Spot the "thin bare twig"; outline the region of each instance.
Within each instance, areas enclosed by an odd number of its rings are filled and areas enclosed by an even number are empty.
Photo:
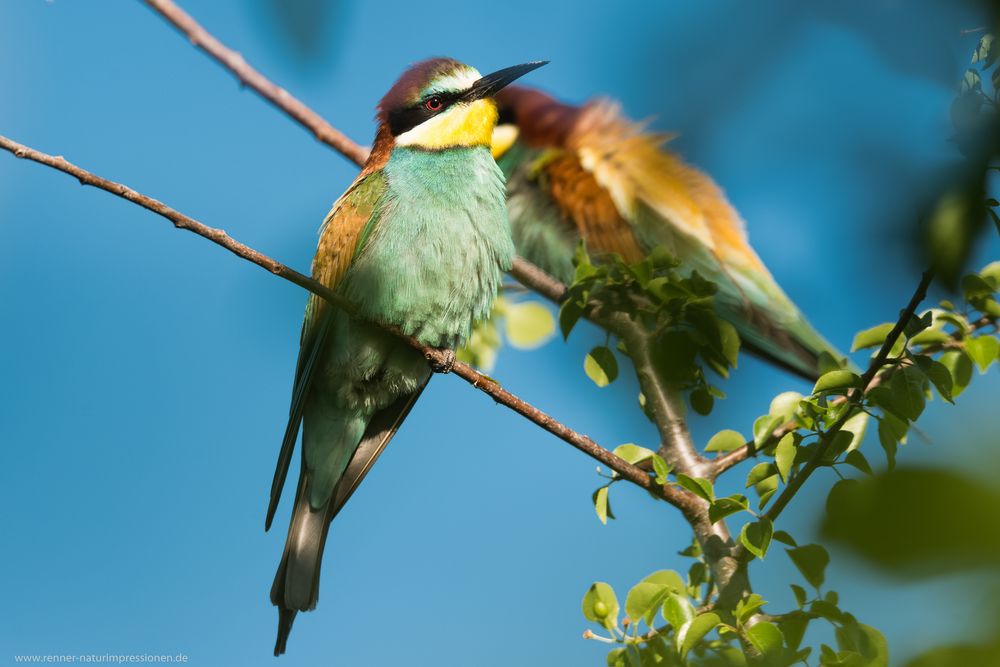
[[[96,175],[69,162],[62,157],[45,154],[0,135],[0,147],[18,157],[40,163],[75,177],[81,184],[95,187],[125,199],[170,220],[178,228],[192,232],[209,240],[237,255],[323,298],[333,305],[353,313],[357,311],[355,305],[327,287],[234,239],[223,230],[207,226],[152,198],[146,196],[124,185]],[[575,431],[501,387],[498,383],[464,363],[455,361],[452,366],[452,372],[492,398],[609,467],[625,479],[655,493],[661,492],[647,472],[617,456],[588,437]],[[375,323],[399,336],[421,353],[434,365],[443,365],[447,358],[446,351],[428,347],[394,329],[381,323]],[[671,493],[662,493],[669,501]]]
[[[787,422],[777,428],[762,446],[757,448],[752,440],[737,449],[711,460],[709,464],[713,467],[711,479],[717,477],[729,469],[749,458],[756,455],[759,450],[780,440],[784,435],[797,429],[797,424],[793,422]],[[962,340],[972,333],[992,325],[996,326],[996,319],[984,316],[974,321],[969,323],[967,329],[954,331],[946,342],[930,344],[920,348],[915,354],[919,356],[930,355],[948,349],[960,349]],[[871,390],[887,381],[891,376],[892,368],[872,376],[863,393],[867,395]],[[841,397],[831,402],[837,404],[847,401],[849,397]],[[880,370],[884,365],[884,359],[880,365]]]
[[[370,150],[357,144],[336,129],[328,122],[284,89],[270,81],[248,63],[241,54],[228,48],[173,2],[169,0],[144,0],[148,5],[179,30],[197,47],[213,58],[236,76],[241,84],[251,88],[275,106],[289,115],[313,134],[316,139],[330,146],[356,164],[362,167]]]
[[[858,386],[850,390],[847,395],[847,402],[853,405],[858,404],[873,383],[877,373],[886,364],[889,354],[919,305],[925,298],[934,275],[932,270],[924,271],[920,282],[906,307],[901,313],[896,323],[890,331],[878,352],[861,378]],[[775,521],[805,482],[820,465],[835,436],[852,415],[852,411],[848,408],[826,431],[820,439],[819,445],[814,455],[789,481],[787,485],[762,516]]]

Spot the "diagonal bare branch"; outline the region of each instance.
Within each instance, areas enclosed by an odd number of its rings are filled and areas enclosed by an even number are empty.
[[[40,163],[75,177],[81,184],[95,187],[125,199],[170,220],[177,228],[186,230],[208,239],[236,255],[266,269],[272,273],[316,294],[335,306],[356,313],[355,305],[327,287],[234,239],[223,230],[207,226],[152,198],[146,196],[122,184],[103,178],[67,161],[63,157],[45,154],[0,135],[0,147],[20,158]],[[577,432],[503,388],[499,383],[464,363],[455,361],[452,366],[452,372],[499,403],[509,408],[588,455],[604,464],[623,478],[653,492],[658,493],[676,504],[678,494],[671,488],[662,491],[652,481],[648,473],[604,448],[587,436]],[[446,351],[425,346],[413,338],[381,323],[376,323],[402,338],[435,365],[446,364]]]
[[[252,89],[275,106],[286,113],[312,133],[316,139],[330,146],[359,166],[367,160],[369,150],[354,142],[335,128],[317,113],[279,86],[270,81],[248,63],[241,54],[225,46],[182,9],[170,0],[145,0],[146,4],[162,16],[188,38],[191,43],[206,53],[235,75],[242,84]]]

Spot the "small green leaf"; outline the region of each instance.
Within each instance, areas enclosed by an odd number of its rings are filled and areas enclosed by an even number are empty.
[[[748,500],[744,495],[735,495],[718,499],[709,506],[709,514],[710,522],[713,524],[728,516],[748,509]]]
[[[735,368],[737,364],[740,347],[740,339],[737,330],[732,324],[725,320],[719,319],[717,323],[723,356],[724,356],[730,367]]]
[[[776,492],[779,485],[779,476],[775,474],[761,481],[754,485],[754,491],[759,495],[758,509],[762,509]]]
[[[924,384],[926,380],[922,372],[916,366],[907,366],[894,373],[890,385],[894,405],[898,408],[902,415],[912,421],[917,419],[923,411],[925,404]]]
[[[778,623],[784,637],[786,645],[793,650],[797,650],[800,646],[809,623],[810,618],[804,614],[798,613],[791,613],[785,615]],[[811,647],[804,651],[805,654],[795,659],[804,664],[805,659],[811,651]]]
[[[891,321],[860,332],[856,335],[852,343],[851,352],[867,348],[881,346],[894,325]]]
[[[714,492],[712,483],[706,479],[698,478],[694,478],[679,472],[676,476],[679,485],[707,501],[712,502],[714,499]]]
[[[588,377],[599,387],[605,387],[616,379],[618,375],[618,368],[617,361],[612,351],[607,346],[597,346],[591,350],[584,360],[584,369]]]
[[[860,471],[868,475],[872,475],[873,473],[872,469],[866,458],[860,450],[851,450],[843,460],[848,464],[854,467]]]
[[[952,395],[952,387],[953,385],[951,373],[948,368],[938,361],[924,356],[916,356],[916,362],[920,368],[935,387],[940,395],[948,402],[953,402]]]
[[[786,550],[786,552],[808,583],[818,590],[825,581],[825,570],[829,562],[829,555],[825,548],[816,544],[810,544]]]
[[[758,594],[753,593],[738,602],[734,612],[738,622],[742,624],[746,623],[760,608],[767,604],[763,597]]]
[[[766,658],[780,655],[783,651],[783,635],[776,625],[762,620],[746,630],[747,637],[752,645]]]
[[[806,604],[807,598],[807,594],[804,588],[800,586],[795,584],[791,584],[790,586],[793,592],[798,607],[801,608]]]
[[[651,581],[647,578],[634,586],[629,592],[626,599],[625,608],[627,616],[635,621],[644,620],[651,626],[653,618],[662,605],[667,595],[673,590],[671,587],[655,581]]]
[[[610,511],[608,499],[608,495],[609,487],[606,485],[599,488],[593,493],[592,498],[597,516],[602,524],[606,524]]]
[[[780,418],[782,422],[790,421],[797,410],[799,403],[803,398],[802,394],[792,391],[788,391],[777,395],[772,399],[769,409],[769,415]]]
[[[842,652],[850,651],[860,656],[863,660],[857,663],[866,667],[887,667],[889,654],[887,642],[880,632],[870,626],[854,622],[849,622],[836,629],[836,634],[838,645]]]
[[[720,624],[720,618],[717,614],[709,612],[699,615],[692,619],[679,629],[677,633],[677,639],[682,658],[686,657],[687,653],[693,648],[710,632]]]
[[[776,428],[782,424],[783,420],[779,416],[769,415],[763,415],[755,420],[753,427],[754,441],[755,447],[760,448],[773,433]]]
[[[654,452],[646,448],[631,443],[628,443],[617,446],[612,452],[629,463],[636,464],[649,459],[655,456]]]
[[[1000,260],[992,262],[979,271],[979,275],[995,290],[1000,289]]]
[[[613,589],[610,585],[604,582],[595,582],[588,590],[582,601],[582,612],[587,620],[599,623],[609,630],[618,626],[619,604]]]
[[[584,305],[575,299],[566,299],[560,308],[559,315],[559,326],[564,339],[568,339],[570,333],[584,312]]]
[[[860,378],[857,374],[847,370],[842,369],[828,372],[821,376],[817,381],[813,389],[813,394],[826,393],[843,393],[847,390],[856,387],[860,384]]]
[[[699,387],[692,391],[690,395],[690,399],[691,407],[699,414],[704,416],[710,414],[714,406],[714,399],[710,392],[705,388]]]
[[[964,340],[964,348],[968,354],[977,365],[981,374],[985,373],[989,366],[996,361],[1000,350],[1000,341],[996,338],[990,335],[982,335],[977,337]]]
[[[789,433],[782,437],[779,441],[775,451],[775,463],[782,481],[787,483],[789,473],[793,465],[796,454],[795,434]]]
[[[973,370],[973,365],[971,359],[964,351],[956,350],[950,350],[941,355],[939,360],[950,372],[952,379],[952,389],[951,394],[954,399],[961,394],[971,381]]]
[[[967,300],[971,300],[980,297],[990,296],[994,291],[994,287],[986,279],[979,275],[974,274],[970,274],[963,277],[961,281],[961,285],[964,295]]]
[[[756,464],[747,476],[746,487],[749,488],[770,477],[779,473],[774,463],[766,462]]]
[[[545,306],[536,301],[528,301],[519,303],[509,304],[504,313],[507,337],[513,347],[521,349],[533,349],[542,345],[550,339],[555,332],[556,325],[550,310]]]
[[[769,547],[773,533],[773,525],[769,518],[762,517],[756,521],[744,525],[740,534],[740,541],[745,546],[748,551],[758,558],[763,559]]]
[[[906,435],[909,427],[906,422],[890,413],[887,413],[879,419],[878,432],[880,443],[886,453],[888,467],[891,471],[895,466],[895,460],[897,448],[897,443],[905,441]]]
[[[746,443],[746,439],[738,431],[726,429],[719,432],[712,436],[705,448],[705,452],[727,452],[732,451],[741,447]]]
[[[784,544],[792,547],[797,546],[797,543],[791,535],[787,532],[783,530],[778,530],[773,534],[773,539]]]
[[[654,454],[652,460],[654,472],[656,476],[656,480],[657,484],[663,485],[667,483],[667,478],[671,469],[664,459],[658,455]]]
[[[676,630],[681,628],[695,616],[695,609],[687,597],[683,594],[669,593],[663,603],[661,612],[664,619]]]

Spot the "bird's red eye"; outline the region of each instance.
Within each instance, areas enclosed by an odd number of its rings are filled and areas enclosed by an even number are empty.
[[[441,98],[437,97],[432,97],[425,102],[425,106],[428,110],[433,111],[438,111],[442,109],[443,105]]]

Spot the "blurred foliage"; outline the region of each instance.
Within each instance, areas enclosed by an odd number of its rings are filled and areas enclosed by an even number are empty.
[[[873,564],[900,578],[967,571],[971,568],[1000,568],[1000,491],[961,473],[938,468],[902,467],[868,479],[839,481],[829,493],[823,535],[844,544]],[[996,449],[998,441],[982,443],[984,450]]]
[[[263,3],[253,3],[254,13],[260,16],[262,22],[268,29],[273,30],[281,42],[289,46],[290,53],[298,58],[300,62],[316,62],[326,54],[337,49],[340,41],[339,35],[346,23],[346,18],[351,9],[351,3],[344,0],[267,0]]]
[[[946,286],[956,290],[959,278],[965,271],[974,246],[989,225],[1000,234],[1000,216],[996,210],[999,203],[996,198],[987,196],[990,175],[1000,170],[997,160],[1000,148],[1000,70],[997,66],[1000,44],[996,44],[992,32],[980,37],[971,57],[971,67],[967,69],[958,87],[958,93],[951,106],[951,118],[954,129],[953,141],[966,160],[955,172],[955,177],[928,212],[921,236],[923,252],[928,264],[935,269]]]
[[[911,579],[947,574],[977,571],[996,588],[1000,581],[1000,488],[959,472],[939,468],[901,467],[869,479],[840,481],[830,492],[823,528],[825,536],[864,558],[867,562],[898,578]],[[992,597],[994,609],[966,610],[966,614],[992,618],[982,643],[955,644],[936,647],[906,663],[907,667],[954,667],[1000,665],[1000,610],[998,588]],[[994,458],[998,441],[983,442],[984,455]]]
[[[555,321],[548,307],[535,300],[514,301],[511,297],[501,296],[495,300],[490,317],[486,320],[477,322],[469,339],[464,347],[457,351],[457,358],[488,373],[494,368],[498,352],[502,348],[504,337],[515,349],[528,350],[537,348],[548,342],[555,334]]]

